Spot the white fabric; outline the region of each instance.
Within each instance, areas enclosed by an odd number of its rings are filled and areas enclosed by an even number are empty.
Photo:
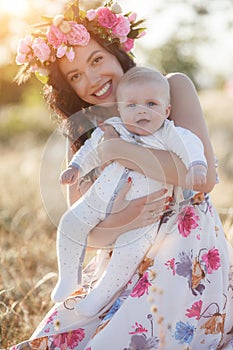
[[[164,188],[165,184],[147,178],[141,174],[131,171],[126,175],[126,169],[116,162],[112,162],[102,173],[89,190],[78,202],[73,205],[63,217],[58,228],[58,240],[57,247],[58,255],[59,277],[58,282],[52,294],[52,299],[56,302],[63,301],[81,285],[81,267],[84,259],[87,236],[92,228],[105,218],[106,214],[111,211],[111,205],[120,188],[127,180],[129,175],[132,179],[132,187],[127,195],[127,199],[132,199],[140,197]],[[89,316],[97,313],[125,284],[132,275],[156,237],[158,223],[142,229],[138,229],[124,234],[117,239],[110,264],[105,274],[91,295],[78,305],[78,312]],[[173,122],[165,121],[164,126],[152,135],[139,137],[128,132],[119,118],[115,117],[108,120],[107,123],[114,126],[124,140],[130,141],[130,138],[144,146],[170,150],[173,143],[175,152],[184,162],[187,168],[194,162],[201,161],[205,162],[202,143],[195,135],[182,128],[175,128]],[[90,138],[72,159],[71,164],[79,167],[84,175],[100,164],[97,151],[97,147],[104,133],[98,127]],[[175,191],[177,196],[176,201],[183,200],[181,189]],[[167,185],[168,191],[167,195],[172,195],[173,189],[172,185]],[[187,153],[185,145],[189,147],[191,151]],[[107,289],[109,293],[102,293]]]
[[[140,136],[133,134],[126,129],[119,117],[112,117],[104,122],[113,126],[117,131],[123,140],[133,143],[137,143],[145,147],[150,147],[156,149],[172,151],[174,153],[181,159],[188,170],[193,163],[200,162],[207,166],[207,162],[204,154],[204,150],[202,142],[195,134],[188,130],[181,127],[175,127],[173,121],[165,120],[163,126],[152,135]],[[73,157],[69,165],[78,166],[80,170],[82,177],[93,169],[99,166],[100,162],[97,151],[97,147],[103,135],[103,131],[97,127],[91,136]]]

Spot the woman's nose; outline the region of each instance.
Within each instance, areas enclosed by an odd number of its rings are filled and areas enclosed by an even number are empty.
[[[100,78],[99,74],[93,73],[95,72],[90,72],[88,75],[88,79],[91,86],[93,86],[97,85],[100,80]]]

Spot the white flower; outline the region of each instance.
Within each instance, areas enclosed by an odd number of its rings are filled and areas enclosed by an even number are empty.
[[[111,7],[111,11],[116,14],[118,14],[122,13],[122,10],[120,5],[116,2],[117,3],[114,3]]]
[[[64,19],[64,15],[60,14],[58,15],[56,15],[53,19],[53,24],[54,26],[58,26],[62,23]]]

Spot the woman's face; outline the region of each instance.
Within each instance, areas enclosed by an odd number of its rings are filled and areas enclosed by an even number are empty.
[[[91,39],[86,47],[74,46],[75,56],[73,62],[69,62],[66,56],[59,60],[59,67],[65,78],[76,93],[81,99],[93,105],[97,105],[116,102],[116,90],[118,83],[124,72],[119,62],[116,57],[107,51],[95,41]]]

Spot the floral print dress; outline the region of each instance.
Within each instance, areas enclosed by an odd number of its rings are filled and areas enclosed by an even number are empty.
[[[172,350],[212,350],[233,349],[233,249],[226,240],[220,221],[207,195],[198,194],[188,201],[184,201],[162,218],[160,227],[154,244],[140,265],[132,278],[118,296],[97,315],[92,318],[85,318],[75,313],[74,306],[80,299],[84,297],[89,288],[99,277],[93,273],[99,261],[93,260],[85,270],[87,284],[64,303],[55,305],[35,331],[31,339],[12,347],[12,350],[32,349],[45,350],[73,350],[153,350],[157,349]],[[99,257],[101,264],[98,270],[100,275],[104,270],[108,260],[105,253],[101,253]]]

